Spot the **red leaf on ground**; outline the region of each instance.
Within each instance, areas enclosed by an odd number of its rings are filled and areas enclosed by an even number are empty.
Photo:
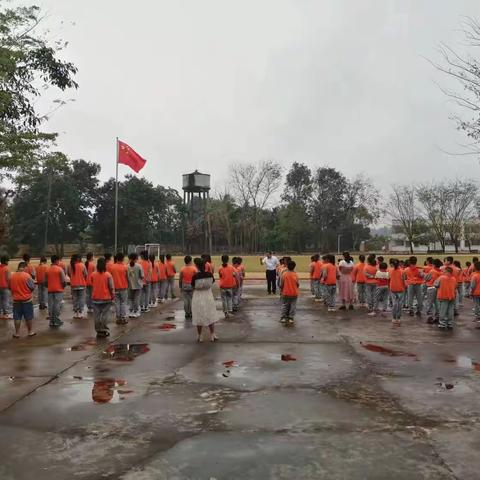
[[[165,323],[161,325],[160,324],[159,329],[163,330],[167,330],[176,329],[176,325],[171,323]]]
[[[236,366],[236,362],[234,360],[231,360],[223,362],[224,367],[228,368]]]
[[[290,354],[282,354],[281,356],[281,360],[284,361],[296,361],[297,359],[293,356]]]

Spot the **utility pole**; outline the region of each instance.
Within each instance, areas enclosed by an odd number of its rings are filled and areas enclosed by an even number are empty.
[[[52,176],[50,168],[48,171],[48,180],[47,201],[46,212],[45,227],[44,242],[43,253],[45,256],[46,252],[48,243],[48,236],[49,220],[50,212],[51,200],[52,180]]]

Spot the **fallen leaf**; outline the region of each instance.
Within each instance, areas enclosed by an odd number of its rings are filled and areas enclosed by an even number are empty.
[[[236,362],[234,360],[231,360],[223,362],[224,367],[229,368],[235,366]]]
[[[296,361],[297,359],[293,356],[290,354],[282,354],[281,356],[281,360],[284,361]]]

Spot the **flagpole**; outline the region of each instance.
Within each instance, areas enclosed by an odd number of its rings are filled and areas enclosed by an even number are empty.
[[[115,192],[115,223],[114,246],[114,250],[113,254],[115,255],[117,253],[118,233],[118,170],[119,148],[119,140],[117,136],[116,138],[116,169]]]

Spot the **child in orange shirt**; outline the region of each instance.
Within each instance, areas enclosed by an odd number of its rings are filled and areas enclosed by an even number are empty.
[[[378,269],[375,275],[376,283],[375,301],[374,306],[374,310],[367,315],[370,316],[375,316],[379,311],[381,316],[384,316],[384,311],[386,313],[389,296],[389,278],[388,266],[386,262],[382,262],[378,265]]]
[[[374,312],[375,306],[375,300],[376,296],[377,284],[376,274],[378,269],[375,255],[372,254],[367,257],[367,264],[364,269],[366,290],[366,297],[368,309],[370,313]]]
[[[364,271],[365,269],[365,255],[361,254],[359,257],[359,263],[356,264],[352,273],[353,282],[356,287],[356,292],[357,300],[361,308],[366,306],[366,279]]]
[[[327,307],[329,312],[335,311],[336,293],[336,287],[337,283],[338,273],[334,255],[326,255],[325,258],[326,263],[324,265],[322,269],[322,278],[324,282],[324,291],[326,298]]]
[[[474,314],[477,328],[480,328],[480,262],[477,261],[474,265],[474,269],[471,275],[471,282],[470,286],[471,296],[473,300],[474,304]]]
[[[463,289],[465,298],[470,298],[470,284],[472,272],[471,266],[471,262],[467,261],[465,265],[467,265],[466,266],[463,271]]]
[[[400,262],[396,259],[392,259],[390,263],[392,266],[389,273],[389,281],[390,295],[392,302],[392,324],[395,326],[400,326],[401,322],[403,299],[405,292],[405,286],[402,269],[400,267]]]
[[[237,273],[233,266],[229,264],[229,255],[222,255],[222,265],[218,272],[220,280],[220,289],[223,309],[225,317],[226,318],[233,316],[233,290],[238,287],[239,282]]]
[[[280,278],[280,287],[282,294],[282,305],[281,322],[286,324],[293,325],[296,311],[296,306],[299,293],[299,280],[298,275],[295,273],[296,263],[290,259],[287,264],[287,269]]]
[[[457,280],[453,274],[453,269],[451,265],[444,268],[444,272],[436,281],[434,285],[437,289],[437,298],[439,302],[440,313],[439,324],[439,329],[453,329],[455,303],[456,299]]]
[[[4,319],[8,319],[12,318],[12,302],[11,293],[9,287],[9,282],[11,274],[8,265],[9,261],[9,257],[5,255],[1,257],[0,262],[0,318]]]
[[[437,299],[437,290],[435,287],[435,282],[442,274],[441,267],[442,269],[442,263],[440,259],[433,260],[432,268],[428,272],[425,277],[425,284],[427,289],[426,302],[425,308],[426,308],[427,319],[427,323],[431,324],[438,323],[439,317],[439,305]]]

